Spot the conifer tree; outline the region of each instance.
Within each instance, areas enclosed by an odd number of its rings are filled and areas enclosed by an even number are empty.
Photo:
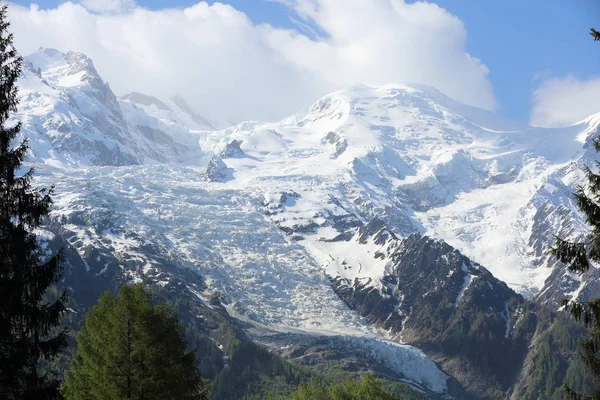
[[[592,262],[600,262],[600,174],[593,171],[590,167],[586,166],[585,171],[588,185],[579,185],[574,194],[577,207],[585,216],[587,224],[592,228],[589,234],[584,240],[576,242],[567,241],[557,237],[555,246],[551,251],[560,261],[565,263],[570,271],[581,274],[589,270]],[[564,300],[563,304],[577,321],[581,321],[589,331],[588,337],[580,343],[580,355],[586,368],[590,372],[595,383],[594,392],[591,396],[580,394],[563,384],[564,391],[568,399],[600,399],[600,298],[588,301]],[[595,41],[600,39],[600,33],[593,28],[589,31]],[[596,152],[600,152],[600,138],[596,137],[593,142]],[[596,166],[600,168],[600,162],[596,161]]]
[[[299,389],[291,395],[290,400],[391,400],[401,400],[401,398],[387,392],[379,381],[370,374],[366,374],[359,380],[348,380],[328,386],[325,386],[315,382],[311,382],[300,385]]]
[[[22,163],[28,150],[27,140],[14,144],[21,125],[10,120],[11,113],[15,112],[18,104],[16,82],[20,74],[22,60],[13,45],[13,35],[8,32],[7,5],[1,5],[0,10],[0,399],[53,399],[58,397],[58,383],[40,374],[38,370],[39,360],[53,358],[66,343],[66,330],[60,330],[60,321],[65,310],[66,292],[57,299],[48,299],[47,290],[61,278],[60,253],[42,264],[34,231],[48,214],[51,203],[51,190],[37,190],[31,187],[33,169],[23,170]]]
[[[152,294],[141,285],[133,286],[124,286],[116,297],[106,292],[88,314],[83,327],[77,335],[77,350],[71,362],[70,370],[65,374],[65,382],[63,392],[67,400],[103,400],[107,399],[156,400],[208,400],[209,388],[201,377],[196,359],[193,352],[186,353],[186,345],[183,339],[183,332],[175,313],[165,304],[153,304]]]

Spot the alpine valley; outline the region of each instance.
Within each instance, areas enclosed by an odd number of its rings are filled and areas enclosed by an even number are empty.
[[[246,122],[226,128],[186,103],[182,97],[162,100],[140,92],[117,97],[84,54],[42,49],[27,57],[19,84],[20,108],[14,118],[21,121],[31,149],[28,161],[35,169],[35,185],[55,188],[53,213],[43,229],[36,232],[46,256],[64,249],[65,283],[72,291],[70,323],[76,328],[99,294],[128,282],[145,282],[176,304],[217,399],[265,398],[268,391],[286,394],[306,376],[373,372],[398,386],[408,398],[457,399],[558,399],[560,386],[566,378],[574,388],[584,385],[575,351],[581,328],[559,310],[562,298],[600,296],[598,268],[580,277],[569,273],[549,255],[555,235],[575,239],[587,233],[584,217],[577,213],[571,192],[584,178],[584,165],[593,165],[595,153],[591,142],[598,132],[600,114],[563,129],[540,129],[500,120],[491,113],[455,102],[433,88],[416,85],[370,86],[355,84],[326,96],[299,113],[274,123]]]

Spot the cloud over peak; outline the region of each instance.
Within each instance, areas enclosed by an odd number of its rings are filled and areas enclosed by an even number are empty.
[[[26,8],[12,4],[9,13],[18,49],[26,55],[41,46],[83,52],[93,59],[99,72],[119,94],[135,91],[165,97],[181,94],[202,114],[221,121],[250,119],[271,120],[279,119],[307,106],[318,98],[351,82],[374,84],[416,82],[436,87],[451,97],[468,104],[490,109],[496,106],[487,67],[465,51],[466,29],[459,19],[434,4],[422,2],[408,4],[400,0],[284,0],[295,16],[324,34],[309,37],[300,30],[279,28],[269,25],[256,25],[243,13],[225,4],[200,2],[185,9],[148,10],[137,6],[131,0],[84,0],[83,4],[66,2],[53,9]]]
[[[583,120],[591,115],[600,111],[600,78],[593,78],[586,80],[581,80],[572,75],[568,75],[562,78],[550,78],[544,81],[533,93],[533,107],[530,121],[531,125],[543,127],[560,127],[572,125]]]

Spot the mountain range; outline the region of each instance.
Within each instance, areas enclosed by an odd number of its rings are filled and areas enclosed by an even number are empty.
[[[55,186],[54,209],[43,229],[36,232],[46,255],[65,249],[65,281],[82,313],[102,291],[127,282],[147,282],[188,299],[196,307],[228,319],[249,341],[294,364],[325,370],[333,365],[324,353],[334,352],[336,362],[351,370],[359,365],[410,385],[430,398],[534,398],[538,386],[553,395],[574,365],[572,342],[554,356],[553,382],[536,375],[546,343],[565,329],[578,332],[559,312],[560,299],[599,296],[598,269],[579,276],[569,273],[549,255],[555,234],[572,240],[588,234],[583,216],[577,212],[571,192],[584,180],[584,166],[594,164],[593,138],[597,136],[600,113],[567,128],[542,129],[502,120],[490,112],[461,104],[432,88],[415,84],[374,87],[355,83],[278,122],[245,122],[228,128],[193,109],[181,96],[163,100],[140,92],[117,97],[84,54],[43,48],[26,57],[19,85],[20,107],[14,118],[20,120],[31,149],[27,162],[35,168],[35,185]],[[230,356],[216,337],[208,333],[224,360]]]

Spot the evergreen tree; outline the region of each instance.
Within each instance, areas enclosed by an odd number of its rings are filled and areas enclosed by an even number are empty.
[[[589,270],[591,262],[600,262],[600,175],[594,171],[587,165],[585,171],[587,179],[587,186],[579,185],[574,194],[577,207],[586,217],[586,222],[592,229],[588,236],[584,240],[577,242],[570,242],[557,237],[555,246],[551,251],[560,261],[565,263],[570,271],[581,274]],[[580,353],[585,367],[591,374],[595,383],[594,393],[590,396],[580,394],[563,385],[564,392],[569,399],[600,399],[600,298],[589,301],[564,300],[563,305],[568,308],[575,319],[582,322],[589,331],[588,337],[580,343]],[[593,28],[589,31],[595,41],[600,39],[600,33]],[[596,151],[600,153],[600,138],[595,138],[593,142]],[[600,166],[600,162],[596,162],[598,168]]]
[[[208,400],[209,388],[201,377],[194,353],[186,353],[186,345],[183,339],[183,332],[175,313],[164,303],[154,305],[151,293],[140,284],[134,287],[124,286],[117,296],[105,293],[87,315],[84,325],[77,336],[77,350],[71,362],[70,370],[65,375],[63,393],[68,400],[140,399],[149,400]]]
[[[300,385],[299,389],[291,395],[290,400],[386,400],[401,400],[401,398],[393,395],[386,391],[381,383],[370,374],[366,374],[359,380],[347,380],[341,383],[326,386],[313,382]]]
[[[8,31],[7,6],[0,6],[0,399],[54,399],[59,395],[57,382],[39,374],[37,365],[41,359],[50,359],[66,344],[66,331],[59,329],[66,299],[65,292],[57,299],[48,299],[47,289],[58,281],[62,272],[59,254],[42,264],[35,235],[33,231],[49,213],[51,190],[36,190],[31,187],[33,168],[22,173],[22,163],[28,150],[27,140],[15,146],[13,142],[20,130],[20,124],[9,121],[11,113],[15,112],[18,104],[16,81],[20,75],[22,60],[13,45],[13,36]]]

